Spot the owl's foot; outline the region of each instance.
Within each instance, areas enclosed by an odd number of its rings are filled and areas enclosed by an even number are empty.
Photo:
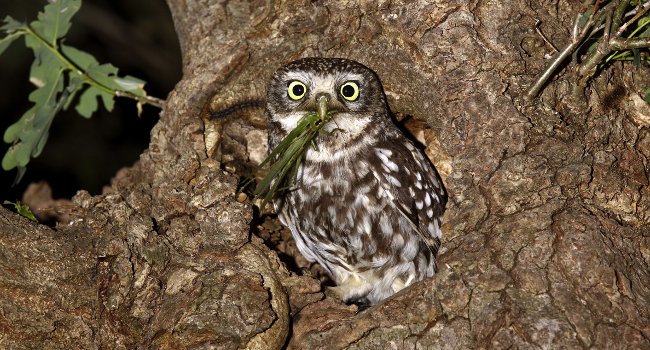
[[[348,305],[356,305],[358,309],[357,308],[357,312],[363,311],[372,305],[365,296],[361,297],[351,297],[347,296],[348,290],[340,286],[335,287],[327,287],[323,293],[328,297],[336,299]]]
[[[348,300],[346,303],[348,305],[352,305],[352,304],[357,306],[357,313],[362,311],[368,308],[372,305],[365,296],[361,298]]]
[[[338,287],[326,287],[324,293],[326,297],[334,298],[335,299],[345,303],[346,301],[344,298],[344,293],[341,287],[337,286]]]

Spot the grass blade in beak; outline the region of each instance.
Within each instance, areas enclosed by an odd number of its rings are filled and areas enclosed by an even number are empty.
[[[274,148],[260,165],[260,168],[268,164],[270,165],[268,172],[255,188],[253,192],[254,198],[262,200],[260,207],[262,210],[269,201],[278,196],[279,193],[290,191],[296,182],[299,168],[309,148],[318,151],[316,141],[316,137],[319,133],[324,125],[330,120],[335,113],[327,111],[327,106],[328,100],[323,96],[318,99],[318,111],[305,114],[297,123],[295,128]],[[252,183],[254,179],[249,177],[242,185],[241,189],[243,189]]]

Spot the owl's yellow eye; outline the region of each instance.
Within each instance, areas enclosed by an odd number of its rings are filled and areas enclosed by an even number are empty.
[[[340,91],[341,94],[345,100],[350,101],[355,101],[359,96],[359,88],[357,83],[353,81],[348,81],[341,86]]]
[[[288,93],[289,97],[293,100],[299,100],[303,98],[306,94],[307,89],[306,85],[299,81],[295,80],[296,81],[291,81],[288,86]]]

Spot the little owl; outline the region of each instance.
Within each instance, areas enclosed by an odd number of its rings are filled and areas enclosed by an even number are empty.
[[[325,268],[337,286],[330,289],[345,302],[375,304],[417,281],[434,275],[436,267],[436,254],[440,243],[441,221],[448,195],[436,170],[421,151],[393,124],[381,84],[376,74],[364,65],[351,60],[331,58],[307,58],[289,63],[275,72],[267,87],[266,113],[269,130],[269,145],[272,150],[295,126],[304,115],[326,106],[327,112],[336,112],[315,139],[315,146],[308,149],[300,166],[294,186],[273,201],[282,223],[290,228],[300,253],[309,261],[317,262]]]

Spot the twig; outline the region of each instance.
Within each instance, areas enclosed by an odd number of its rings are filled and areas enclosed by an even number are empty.
[[[626,0],[621,2],[621,3],[615,12],[614,12],[611,30],[616,30],[621,27],[622,20],[638,13],[638,9],[636,8],[627,12],[623,16],[623,12],[627,6],[630,0]],[[595,27],[590,34],[590,36],[595,34],[599,31],[604,29],[604,23]],[[644,6],[650,5],[650,1],[648,1],[638,7],[641,8]]]
[[[526,97],[529,101],[537,96],[544,85],[566,58],[573,53],[584,44],[585,40],[595,33],[600,27],[592,31],[592,29],[596,23],[605,20],[605,32],[603,35],[604,39],[578,70],[579,74],[583,79],[595,72],[596,66],[611,50],[612,46],[612,42],[616,42],[618,46],[626,46],[646,47],[646,40],[630,39],[621,41],[620,34],[616,34],[610,40],[610,34],[612,26],[617,27],[622,22],[621,18],[629,0],[623,0],[621,4],[614,1],[608,3],[599,10],[601,0],[596,0],[593,5],[589,18],[581,29],[580,24],[581,20],[585,14],[585,10],[581,11],[576,17],[573,27],[571,42],[559,53],[551,63],[538,77],[534,84],[528,91]],[[644,3],[644,8],[636,12],[634,17],[621,26],[616,33],[620,32],[624,32],[626,28],[647,12],[650,7],[650,1]],[[612,18],[612,14],[613,8],[618,5],[615,11],[616,16]],[[586,9],[590,2],[585,2]],[[598,10],[598,16],[595,15]]]
[[[143,96],[137,95],[128,91],[120,91],[107,86],[94,78],[67,57],[62,54],[56,44],[52,45],[28,25],[21,31],[26,35],[29,35],[33,37],[59,60],[67,69],[76,73],[84,80],[84,82],[106,93],[119,97],[126,97],[137,101],[139,105],[142,104],[148,104],[158,108],[162,108],[165,101],[161,99],[146,95]]]
[[[634,17],[629,20],[618,29],[615,35],[617,37],[621,36],[629,26],[641,17],[649,10],[650,10],[650,1],[644,4],[642,8],[638,11]]]
[[[630,0],[622,0],[618,6],[617,7],[614,13],[612,26],[612,30],[618,30],[620,27],[624,18],[626,18],[627,14],[623,15],[626,8],[628,7]]]
[[[605,29],[603,34],[604,42],[609,42],[610,38],[610,33],[612,21],[612,16],[611,12],[608,12],[607,15],[605,25]]]
[[[631,10],[625,14],[625,17],[636,14],[638,10],[636,7],[635,9]],[[638,5],[638,8],[642,8],[646,6],[650,5],[650,1],[647,1],[643,4]]]
[[[539,27],[539,26],[541,23],[542,22],[538,19],[536,19],[535,28],[535,29],[540,36],[546,43],[548,45],[555,51],[553,52],[559,52],[559,50],[548,40]]]
[[[163,108],[165,101],[159,98],[154,97],[146,95],[144,96],[139,96],[129,92],[116,90],[114,95],[118,97],[124,97],[132,99],[138,101],[138,103],[147,104],[159,108]]]
[[[601,0],[597,0],[594,4],[590,17],[590,20],[594,16],[598,9],[599,4],[600,6]]]
[[[527,99],[532,100],[539,92],[543,86],[561,64],[574,50],[580,46],[584,38],[589,34],[589,30],[593,25],[593,12],[588,21],[578,35],[573,38],[572,42],[559,53],[548,68],[543,71],[538,77],[535,84],[530,88],[527,94]],[[581,15],[579,14],[576,19],[574,27],[574,35],[576,32]]]
[[[572,32],[572,39],[573,41],[577,40],[579,33],[579,23],[583,13],[578,13],[575,20],[574,19],[574,24]]]
[[[611,48],[615,50],[628,50],[642,48],[650,47],[650,37],[646,37],[642,38],[634,38],[626,39],[616,38],[611,40],[610,43]]]
[[[607,27],[603,36],[603,40],[587,58],[579,68],[578,72],[580,77],[581,83],[583,83],[594,74],[599,63],[613,50],[628,50],[650,46],[650,38],[633,38],[625,39],[621,37],[630,25],[634,23],[650,9],[650,1],[644,3],[643,7],[638,8],[636,14],[624,24],[620,25],[625,7],[622,6],[628,4],[630,0],[624,0],[619,5],[615,12],[615,16],[613,20],[613,31],[619,24],[620,26],[613,35],[610,36],[610,31]]]

